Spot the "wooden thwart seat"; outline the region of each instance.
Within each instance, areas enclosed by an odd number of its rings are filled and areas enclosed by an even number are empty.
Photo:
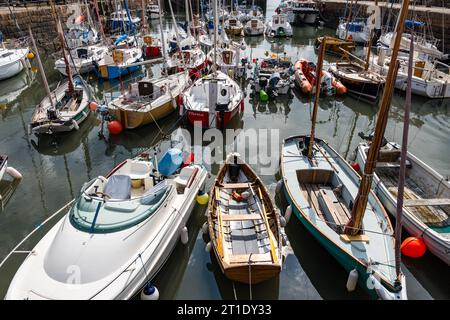
[[[252,262],[272,262],[272,259],[269,252],[267,253],[251,254],[251,258],[250,254],[246,254],[236,255],[229,256],[229,263],[246,263],[250,260]]]
[[[262,219],[261,215],[259,214],[225,214],[223,215],[222,216],[222,221],[239,221],[254,220],[258,220]]]
[[[319,189],[318,200],[320,207],[325,215],[328,221],[338,226],[342,226],[346,225],[349,221],[349,216],[345,211],[345,210],[341,205],[339,201],[334,194],[333,190],[329,187],[323,187]]]
[[[229,189],[245,189],[250,187],[251,185],[251,184],[247,182],[248,183],[226,183],[222,184],[222,188]]]
[[[446,198],[441,198],[429,199],[420,198],[416,199],[404,199],[404,203],[403,206],[405,207],[426,206],[439,206],[450,205],[450,199]]]

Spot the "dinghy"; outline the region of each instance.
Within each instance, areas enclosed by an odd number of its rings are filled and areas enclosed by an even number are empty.
[[[403,225],[412,236],[423,238],[429,250],[448,265],[450,264],[450,183],[441,175],[417,157],[408,152],[404,195],[403,216]],[[381,149],[373,181],[373,188],[388,212],[395,216],[397,204],[397,190],[399,174],[401,146],[390,141]],[[365,142],[358,145],[356,161],[363,170],[366,162],[369,143]]]
[[[130,129],[134,129],[147,124],[152,123],[172,113],[178,106],[181,101],[181,94],[191,83],[188,72],[187,71],[157,79],[153,79],[145,78],[135,83],[129,85],[129,90],[118,98],[111,101],[108,105],[108,110],[111,116],[121,122],[124,128]]]
[[[211,191],[207,214],[210,236],[214,253],[225,276],[231,280],[244,283],[256,284],[274,277],[280,273],[282,266],[282,232],[278,212],[265,186],[250,166],[243,161],[237,153],[231,153],[227,158],[225,163],[218,173]]]
[[[39,134],[52,134],[58,132],[65,132],[74,130],[78,130],[79,126],[88,116],[90,112],[89,104],[93,98],[87,83],[79,76],[75,76],[73,80],[73,91],[70,90],[70,81],[67,81],[60,85],[51,93],[50,97],[47,95],[36,108],[32,116],[29,127],[30,133]]]
[[[315,92],[316,77],[316,64],[308,61],[302,58],[297,61],[294,66],[295,76],[295,82],[298,87],[302,93],[306,94],[310,94]],[[342,95],[346,93],[348,88],[344,85],[332,75],[329,72],[322,70],[321,74],[321,92],[327,96],[338,95]]]
[[[112,170],[106,177],[100,176],[85,184],[77,198],[69,205],[65,216],[54,225],[27,256],[14,275],[5,298],[10,299],[87,299],[129,299],[136,295],[161,269],[177,244],[193,209],[198,192],[204,187],[207,171],[201,166],[191,164],[180,169],[183,157],[181,150],[171,149],[159,160],[164,173],[158,169],[158,161],[144,154],[132,159],[127,159]]]

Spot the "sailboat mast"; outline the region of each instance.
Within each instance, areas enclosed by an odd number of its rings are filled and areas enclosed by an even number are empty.
[[[315,135],[315,128],[317,116],[319,97],[320,96],[321,78],[323,62],[324,57],[327,38],[328,37],[324,36],[320,45],[320,49],[316,71],[316,84],[315,82],[316,88],[315,97],[313,110],[311,122],[312,122],[310,138],[310,141],[308,149],[308,158],[312,160],[312,152],[314,143]]]
[[[370,62],[371,49],[372,45],[373,32],[373,28],[371,28],[369,34],[369,40],[367,48],[367,53],[365,67],[366,72],[369,68]]]
[[[216,79],[217,75],[217,51],[218,31],[218,21],[217,2],[219,0],[213,0],[214,20],[214,39],[213,48],[214,50],[213,55],[214,61],[213,66],[214,76]]]
[[[190,18],[189,20],[189,0],[185,0],[185,11],[186,17],[186,21],[189,25]]]
[[[32,43],[34,51],[36,54],[37,62],[38,60],[38,65],[42,80],[43,80],[44,86],[51,105],[53,107],[55,107],[53,100],[51,96],[51,93],[44,70],[38,49],[36,45],[34,37],[32,33],[31,28],[32,27],[28,26],[29,33]]]
[[[369,149],[366,163],[355,202],[352,211],[352,216],[345,230],[346,234],[355,235],[359,233],[366,208],[369,194],[372,185],[373,175],[381,146],[386,127],[389,110],[397,72],[398,64],[397,58],[403,31],[404,21],[407,14],[410,0],[403,0],[400,11],[399,20],[395,33],[395,40],[391,58],[392,63],[390,64],[388,73],[379,110],[377,123],[376,124],[374,137]]]
[[[143,30],[145,30],[146,26],[146,20],[145,7],[146,9],[145,4],[145,0],[143,0],[141,1],[142,11],[142,23],[141,25]]]
[[[74,92],[74,88],[72,72],[67,55],[65,41],[62,27],[61,22],[59,18],[57,18],[57,28],[60,39],[63,56],[65,64],[66,73],[68,78],[68,90],[69,96],[72,96]]]
[[[400,271],[401,257],[401,252],[400,248],[401,244],[402,222],[405,179],[407,151],[409,127],[411,104],[411,91],[413,67],[414,47],[414,35],[412,31],[411,33],[410,50],[408,64],[408,71],[406,95],[404,117],[403,132],[400,163],[399,176],[397,199],[396,217],[395,236],[396,241],[395,244],[395,252],[396,272],[397,278],[400,282],[401,269]]]
[[[166,61],[167,63],[167,52],[165,46],[165,41],[163,27],[161,9],[161,0],[158,0],[159,12],[159,21],[160,27],[161,41],[162,53],[164,60],[165,61],[164,66],[167,66]],[[167,75],[167,72],[166,73]]]
[[[102,42],[104,42],[105,43],[107,38],[106,37],[104,31],[104,30],[101,19],[99,12],[99,9],[97,0],[94,0],[94,6],[97,17],[99,23],[102,36]]]
[[[182,63],[185,69],[187,69],[187,65],[186,65],[184,57],[181,46],[181,43],[178,31],[178,27],[175,19],[173,10],[171,2],[171,0],[168,0],[169,5],[171,13],[173,24],[175,29],[175,33],[177,42],[178,49],[181,56]]]
[[[351,0],[349,11],[349,12],[348,16],[346,20],[346,24],[345,28],[346,26],[345,39],[343,40],[347,40],[349,25],[352,13],[353,4],[353,0]]]

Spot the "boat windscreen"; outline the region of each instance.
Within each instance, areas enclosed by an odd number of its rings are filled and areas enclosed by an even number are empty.
[[[118,201],[111,200],[107,201],[98,197],[87,197],[83,194],[78,197],[75,204],[70,213],[70,222],[78,230],[90,233],[109,233],[116,232],[127,229],[136,225],[147,219],[166,203],[166,201],[173,188],[171,185],[160,184],[151,189],[142,197]]]

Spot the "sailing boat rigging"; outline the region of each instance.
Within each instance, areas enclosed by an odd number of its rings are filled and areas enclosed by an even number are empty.
[[[356,281],[370,293],[384,299],[406,299],[405,278],[401,272],[396,272],[397,267],[391,265],[395,260],[395,242],[393,238],[394,230],[384,209],[370,188],[371,184],[371,166],[367,165],[361,182],[359,176],[351,167],[328,143],[315,137],[315,128],[320,88],[320,82],[317,82],[312,121],[311,134],[290,137],[284,140],[282,148],[281,165],[281,173],[283,178],[284,192],[293,212],[318,241],[328,250],[349,273],[349,280]],[[387,88],[384,92],[377,124],[376,136],[378,141],[373,144],[369,152],[371,165],[375,164],[384,131],[395,75],[395,62],[390,69]],[[398,37],[393,52],[393,61],[396,61],[400,39],[403,29],[403,23],[397,26]],[[318,66],[318,72],[322,70],[323,59],[326,43],[326,36],[321,43]],[[410,0],[404,0],[401,10],[401,19],[405,19]]]

